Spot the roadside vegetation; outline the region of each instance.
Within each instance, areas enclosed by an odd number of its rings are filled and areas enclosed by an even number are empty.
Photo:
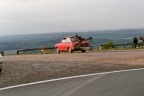
[[[103,45],[105,46],[102,46],[102,49],[112,49],[116,48],[112,42],[105,42],[107,43]]]

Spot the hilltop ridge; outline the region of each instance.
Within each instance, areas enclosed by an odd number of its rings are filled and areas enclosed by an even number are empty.
[[[20,35],[4,36],[0,36],[0,51],[13,50],[17,49],[34,48],[48,46],[54,46],[54,44],[60,41],[63,36],[67,36],[68,35],[73,36],[77,34],[86,38],[88,38],[90,36],[92,37],[95,45],[95,47],[99,47],[98,46],[107,42],[110,41],[116,44],[129,43],[133,42],[132,41],[132,37],[137,37],[141,36],[144,37],[144,29],[121,29],[117,30],[99,30],[95,31],[79,32],[62,32],[50,33],[32,34]]]

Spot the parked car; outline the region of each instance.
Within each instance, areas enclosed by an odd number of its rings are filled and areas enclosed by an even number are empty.
[[[77,36],[69,36],[63,37],[60,43],[55,44],[56,52],[59,53],[62,51],[69,51],[67,52],[72,53],[74,51],[80,50],[84,53],[87,49],[92,49],[93,45],[92,42],[93,44],[92,39],[92,37],[86,39],[80,36],[76,35]]]
[[[3,60],[1,54],[0,55],[0,74],[2,70],[2,66]]]

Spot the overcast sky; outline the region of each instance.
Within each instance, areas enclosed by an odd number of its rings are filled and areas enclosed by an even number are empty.
[[[144,28],[144,0],[0,0],[0,35],[21,34],[38,33],[59,32],[84,31],[96,30],[115,29],[140,28]]]

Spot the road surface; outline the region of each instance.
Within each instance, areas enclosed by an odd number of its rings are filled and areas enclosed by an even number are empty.
[[[87,76],[75,78],[61,80],[48,82],[30,85],[19,87],[2,90],[1,88],[0,92],[0,96],[144,96],[144,69],[140,69],[142,70],[125,71],[121,72],[114,72],[101,74],[97,74],[92,76]]]

